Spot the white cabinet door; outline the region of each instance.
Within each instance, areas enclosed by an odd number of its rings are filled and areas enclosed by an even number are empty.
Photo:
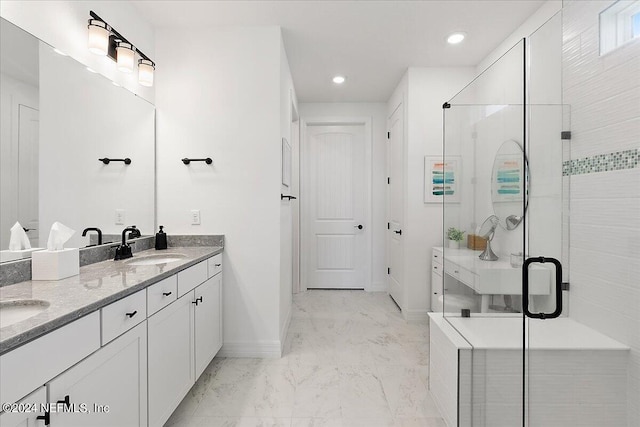
[[[143,322],[57,377],[49,383],[50,402],[66,401],[70,404],[64,411],[64,404],[58,405],[57,411],[50,414],[52,426],[107,427],[138,427],[147,426],[147,343],[146,324]]]
[[[148,364],[149,386],[149,426],[155,427],[163,425],[195,382],[194,373],[194,345],[193,306],[195,309],[193,290],[155,314],[148,319],[148,345],[149,359]]]
[[[222,278],[222,274],[218,274],[195,289],[195,299],[197,303],[195,310],[195,378],[199,377],[221,347],[222,340],[221,296]]]
[[[39,411],[44,408],[40,405],[46,405],[47,401],[46,392],[46,387],[42,386],[35,391],[20,401],[9,411],[0,413],[0,426],[5,427],[40,427],[45,426],[45,422],[42,418],[39,421],[38,417],[44,417],[45,413]]]

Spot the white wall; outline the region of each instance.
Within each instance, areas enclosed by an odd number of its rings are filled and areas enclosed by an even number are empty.
[[[631,347],[628,377],[628,426],[640,426],[640,292],[640,164],[631,169],[575,174],[570,177],[570,272],[571,290],[570,316],[577,320]],[[571,143],[571,158],[588,160],[594,156],[627,150],[640,150],[640,40],[636,40],[603,56],[598,55],[598,15],[613,1],[565,1],[563,12],[563,89],[564,101],[570,108],[572,138]]]
[[[58,221],[76,230],[76,234],[67,242],[66,247],[82,247],[89,244],[89,238],[81,236],[82,229],[89,227],[98,227],[106,234],[120,234],[126,225],[136,225],[144,235],[153,235],[154,228],[155,111],[153,105],[121,87],[116,87],[107,79],[100,75],[87,72],[83,66],[71,58],[58,55],[44,44],[40,44],[40,83],[39,232],[41,245],[45,246],[52,223]],[[129,157],[132,161],[130,166],[118,161],[105,165],[97,160],[102,157],[121,158]],[[115,225],[115,209],[125,210],[125,225]]]
[[[294,205],[297,201],[281,200],[280,215],[280,311],[279,323],[281,344],[283,346],[291,316],[293,273],[293,225]],[[297,143],[297,136],[292,134],[293,110],[297,108],[297,102],[293,82],[283,41],[280,35],[280,130],[282,138],[286,138],[292,149],[292,170],[294,161],[293,148]],[[280,186],[282,194],[289,195],[294,194],[293,181],[288,189],[285,185]],[[290,180],[293,180],[293,172]]]
[[[157,70],[157,155],[158,223],[165,225],[169,234],[225,234],[224,269],[224,344],[221,354],[239,356],[280,356],[280,332],[281,264],[280,260],[281,218],[281,139],[284,120],[281,121],[281,28],[273,27],[164,28],[157,31],[157,60],[164,66]],[[213,166],[197,163],[186,166],[179,161],[184,156],[213,158]],[[201,225],[191,225],[190,212],[193,208],[201,210]]]
[[[155,60],[155,48],[153,28],[137,10],[134,6],[122,1],[72,1],[35,0],[29,1],[3,0],[0,4],[0,16],[20,27],[52,46],[59,49],[76,60],[88,66],[151,102],[154,101],[155,89],[138,85],[136,72],[129,74],[118,72],[113,61],[90,53],[87,48],[87,25],[91,9],[116,29],[125,37],[152,59]],[[164,64],[157,62],[160,69]]]
[[[443,131],[443,103],[451,98],[474,77],[474,69],[470,68],[408,68],[408,85],[407,108],[404,113],[408,115],[406,133],[405,162],[405,222],[403,226],[404,254],[405,317],[423,317],[429,309],[431,292],[431,247],[442,245],[442,204],[424,204],[424,155],[442,155]]]
[[[562,9],[563,0],[548,0],[533,14],[497,47],[476,66],[476,72],[479,74],[500,58],[506,52],[523,38],[528,36],[541,26],[558,12]]]
[[[371,291],[386,291],[385,233],[386,229],[385,201],[386,187],[386,108],[385,103],[301,103],[299,107],[301,120],[312,118],[325,117],[337,118],[370,117],[372,122],[372,224],[368,225],[372,231],[372,282]]]

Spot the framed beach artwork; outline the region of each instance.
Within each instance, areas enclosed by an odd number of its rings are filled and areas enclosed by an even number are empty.
[[[492,198],[493,202],[521,202],[523,199],[524,178],[523,157],[522,153],[513,155],[497,155],[494,162],[493,173]]]
[[[442,203],[442,201],[460,203],[460,185],[461,157],[457,156],[449,156],[444,162],[441,156],[425,156],[424,161],[425,172],[424,173],[424,203]]]

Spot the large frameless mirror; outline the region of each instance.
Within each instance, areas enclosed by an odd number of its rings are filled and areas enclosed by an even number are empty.
[[[56,220],[77,231],[65,246],[84,247],[96,243],[96,239],[81,235],[84,228],[101,228],[104,242],[113,241],[127,225],[136,225],[144,235],[154,232],[155,178],[155,109],[153,105],[69,57],[60,54],[52,47],[4,19],[0,19],[0,93],[1,97],[0,120],[1,163],[0,216],[0,248],[6,261],[14,259],[8,251],[12,226],[18,221],[26,230],[31,247],[46,247],[50,227]],[[103,162],[103,158],[131,160],[127,163],[118,161]]]

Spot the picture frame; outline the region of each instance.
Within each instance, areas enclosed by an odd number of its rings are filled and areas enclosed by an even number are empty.
[[[281,179],[282,186],[289,188],[291,184],[291,176],[292,160],[291,147],[287,139],[283,137],[282,140],[282,181]]]
[[[462,160],[460,156],[448,156],[446,160],[443,160],[442,156],[424,156],[424,203],[442,203],[444,199],[448,203],[460,203],[461,173],[461,166]]]

